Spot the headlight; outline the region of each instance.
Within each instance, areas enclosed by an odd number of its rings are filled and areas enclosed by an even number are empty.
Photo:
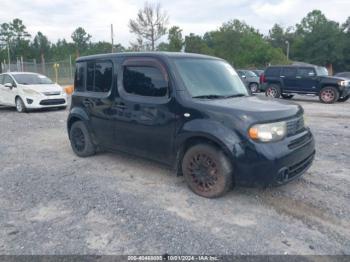
[[[259,124],[252,126],[249,130],[249,137],[254,140],[256,140],[262,142],[270,142],[282,140],[286,136],[287,132],[286,122],[276,122],[278,123],[263,124]]]
[[[23,89],[23,93],[24,92],[29,95],[36,95],[40,94],[40,93],[34,90],[30,89]]]
[[[345,86],[349,85],[349,81],[341,81],[337,83],[341,86]]]

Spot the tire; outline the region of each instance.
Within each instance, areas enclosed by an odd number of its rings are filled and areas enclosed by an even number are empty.
[[[20,97],[17,97],[15,101],[16,108],[17,112],[22,113],[26,112],[26,108],[23,101]]]
[[[350,97],[350,95],[347,95],[347,96],[339,98],[338,101],[339,102],[346,102]]]
[[[279,86],[275,84],[272,84],[268,86],[265,92],[265,95],[268,97],[279,98],[281,95],[281,90]]]
[[[338,90],[334,87],[328,86],[330,87],[325,87],[321,90],[319,94],[319,98],[322,103],[330,104],[334,103],[339,100],[339,94]]]
[[[96,151],[96,149],[92,141],[91,137],[87,128],[85,124],[81,121],[76,121],[78,122],[74,122],[70,130],[69,135],[70,140],[72,149],[73,149],[74,153],[80,157],[86,157],[94,155]]]
[[[233,187],[233,170],[231,162],[229,160],[221,150],[208,144],[198,144],[188,149],[183,158],[182,163],[182,172],[189,187],[194,193],[200,196],[208,198],[216,198],[223,195]]]
[[[285,94],[281,94],[282,98],[285,99],[292,99],[294,96],[295,95]]]
[[[249,86],[250,91],[253,93],[257,93],[259,90],[259,84],[255,83],[250,83]]]

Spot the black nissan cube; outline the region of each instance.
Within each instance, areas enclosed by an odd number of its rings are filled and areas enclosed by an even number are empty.
[[[75,85],[70,112],[67,124],[69,137],[73,151],[80,157],[92,156],[101,149],[113,151],[122,151],[164,163],[174,168],[178,175],[183,175],[190,188],[198,195],[211,198],[221,196],[235,185],[281,185],[299,177],[311,166],[315,155],[315,145],[313,135],[305,125],[302,107],[289,102],[251,95],[231,65],[219,58],[194,54],[149,52],[151,53],[129,53],[98,55],[79,58],[76,62]]]

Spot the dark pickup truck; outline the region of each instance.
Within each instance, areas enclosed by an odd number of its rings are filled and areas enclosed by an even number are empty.
[[[277,98],[281,97],[285,99],[291,99],[296,94],[308,94],[319,96],[320,102],[327,103],[344,102],[348,100],[350,96],[350,80],[343,77],[335,77],[329,76],[326,68],[315,66],[271,66],[266,69],[264,74],[260,76],[260,84],[261,91],[265,91],[266,96]]]

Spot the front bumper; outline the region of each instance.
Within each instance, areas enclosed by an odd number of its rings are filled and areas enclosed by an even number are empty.
[[[242,149],[241,153],[236,160],[236,164],[237,172],[235,172],[235,177],[237,184],[250,186],[259,185],[267,186],[270,185],[281,185],[289,182],[303,175],[311,166],[313,162],[315,154],[315,142],[312,134],[309,129],[308,129],[300,133],[299,134],[274,143],[262,143],[246,142],[241,145]]]
[[[60,94],[62,95],[46,96],[42,95],[34,96],[30,96],[28,95],[23,98],[22,99],[27,109],[38,109],[42,108],[61,107],[66,107],[67,105],[67,98],[66,94]]]

